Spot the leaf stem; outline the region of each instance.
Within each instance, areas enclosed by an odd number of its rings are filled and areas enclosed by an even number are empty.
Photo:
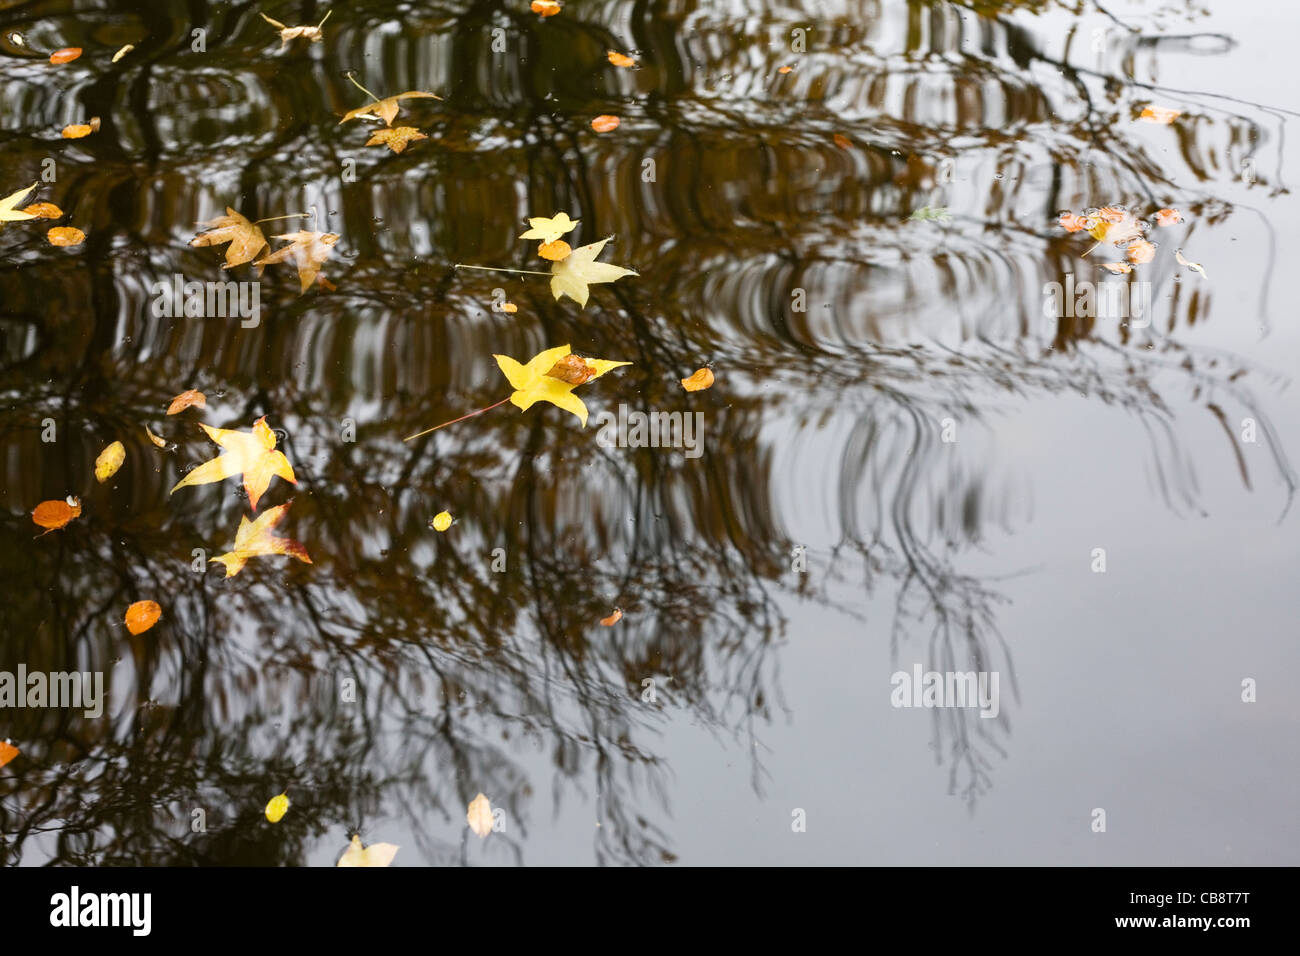
[[[496,403],[469,413],[460,417],[433,427],[403,439],[403,441],[410,441],[436,430],[478,415],[496,408],[504,404],[510,400],[510,396]]]
[[[487,267],[456,263],[453,268],[458,269],[463,268],[484,271],[491,271],[508,272],[512,273],[538,275],[550,277],[554,273],[531,270],[515,269],[509,268]]]
[[[318,24],[316,28],[318,30],[322,27],[324,23],[332,13],[332,7],[322,19]]]
[[[378,97],[356,81],[353,75],[353,71],[348,71],[345,75],[356,87],[377,102],[381,102],[380,98]]]
[[[255,220],[254,225],[267,222],[276,221],[292,218],[300,217],[307,218],[314,218],[312,213],[298,213],[296,214],[289,214],[281,216]]]

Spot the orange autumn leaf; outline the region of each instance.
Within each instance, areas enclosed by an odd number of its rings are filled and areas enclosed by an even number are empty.
[[[778,68],[778,73],[783,74],[788,74],[794,71],[792,66],[784,65]]]
[[[81,515],[81,507],[79,499],[69,496],[65,501],[51,500],[42,502],[34,509],[32,516],[34,523],[50,531],[59,529]]]
[[[848,138],[840,134],[836,133],[832,138],[836,146],[842,149],[850,149],[853,144]]]
[[[616,608],[612,614],[600,620],[600,624],[607,627],[613,626],[621,620],[623,616],[623,613],[621,609]]]
[[[72,48],[64,48],[54,51],[50,56],[48,61],[52,64],[61,64],[73,61],[82,55],[82,48]]]
[[[1181,111],[1173,109],[1156,106],[1144,107],[1139,116],[1139,119],[1164,125],[1170,125],[1181,113]]]
[[[596,117],[592,120],[590,125],[595,131],[600,133],[609,132],[619,127],[621,121],[617,116],[605,114]]]
[[[623,54],[611,50],[607,52],[607,59],[614,66],[622,68],[629,68],[633,67],[637,64],[636,60]]]
[[[1089,228],[1087,218],[1066,212],[1061,214],[1059,220],[1059,224],[1068,232],[1072,233]]]
[[[700,368],[688,378],[681,379],[680,381],[684,389],[689,392],[701,391],[709,388],[715,383],[715,377],[713,371],[707,368]]]
[[[142,600],[134,603],[128,608],[125,617],[125,623],[131,635],[137,635],[150,629],[159,619],[161,615],[161,607],[155,602],[151,600]]]
[[[531,0],[530,8],[533,12],[544,18],[558,14],[561,9],[561,5],[553,0]]]
[[[47,231],[47,238],[50,244],[59,247],[70,247],[80,245],[85,239],[85,233],[74,227],[54,227]]]
[[[204,394],[194,389],[189,389],[174,397],[168,407],[166,414],[171,415],[177,414],[189,407],[206,408],[206,398]]]
[[[242,473],[244,486],[254,513],[261,497],[275,475],[297,485],[293,469],[284,454],[276,449],[275,435],[263,415],[253,426],[250,432],[214,428],[205,424],[199,424],[214,442],[226,449],[225,453],[198,466],[185,475],[173,488],[170,494],[183,487],[219,482]]]
[[[253,262],[256,267],[286,262],[291,257],[298,271],[300,282],[300,294],[305,293],[316,281],[321,266],[330,255],[334,245],[340,237],[336,234],[301,230],[295,233],[273,236],[273,238],[287,240],[291,243]]]
[[[83,138],[94,132],[98,132],[100,128],[100,117],[94,117],[85,124],[74,124],[64,127],[61,132],[61,136],[66,139],[72,139]]]
[[[1122,209],[1115,207],[1103,207],[1097,211],[1097,217],[1107,224],[1118,224],[1123,222],[1126,216],[1126,212]]]
[[[188,243],[193,247],[228,244],[224,269],[229,269],[253,261],[268,244],[260,227],[232,208],[227,206],[226,215],[199,224],[207,229]]]
[[[518,308],[514,303],[506,302],[501,305],[501,311],[512,314],[516,313]]]
[[[412,141],[428,139],[428,136],[422,133],[417,129],[409,126],[387,127],[377,129],[366,143],[365,146],[384,145],[397,154],[401,154]]]
[[[569,244],[563,240],[555,240],[555,241],[539,245],[538,254],[540,257],[549,261],[561,261],[570,255],[572,250]]]
[[[12,745],[7,741],[0,742],[0,768],[2,768],[20,754],[20,750]]]
[[[1102,264],[1102,268],[1106,269],[1113,274],[1126,274],[1132,271],[1131,266],[1125,262],[1110,262]]]
[[[1141,264],[1149,262],[1154,258],[1155,252],[1155,248],[1153,244],[1145,240],[1136,240],[1127,247],[1125,255],[1128,261],[1137,264]]]
[[[26,207],[21,211],[36,218],[51,219],[56,219],[61,218],[64,214],[62,210],[57,206],[51,203],[45,202],[37,202]]]
[[[1156,213],[1155,218],[1157,226],[1164,227],[1174,226],[1182,221],[1182,216],[1176,209],[1168,208],[1163,208]]]
[[[210,563],[220,563],[225,565],[227,578],[237,575],[251,557],[267,555],[283,555],[290,556],[309,564],[313,563],[303,545],[298,541],[273,535],[271,531],[285,518],[292,501],[268,510],[251,523],[244,515],[237,530],[234,550],[210,559]]]
[[[597,374],[597,369],[582,358],[571,353],[562,357],[544,374],[548,377],[554,378],[574,386],[583,384],[592,378]]]

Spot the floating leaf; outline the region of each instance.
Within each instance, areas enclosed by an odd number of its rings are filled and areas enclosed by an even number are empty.
[[[321,27],[333,10],[327,12],[325,16],[320,23],[314,26],[303,26],[289,27],[263,13],[260,14],[265,20],[279,31],[282,42],[281,51],[293,40],[300,37],[307,39],[312,43],[321,42],[323,38]]]
[[[585,359],[571,354],[565,356],[558,361],[544,374],[574,386],[585,383],[595,376],[595,367],[587,363]]]
[[[784,75],[793,72],[793,67],[786,65],[782,65],[784,66],[779,67],[777,72]]]
[[[1158,227],[1169,227],[1177,224],[1182,221],[1182,216],[1178,210],[1170,208],[1165,208],[1158,211],[1155,215],[1155,220]]]
[[[395,153],[400,154],[412,141],[427,139],[429,137],[415,128],[407,126],[389,127],[377,129],[366,143],[365,146],[380,145],[386,145]]]
[[[151,629],[161,616],[161,607],[155,602],[151,600],[143,600],[132,603],[127,610],[125,617],[125,623],[131,635],[137,635]]]
[[[182,487],[218,482],[239,474],[243,475],[245,489],[254,512],[272,477],[277,476],[292,483],[297,484],[292,467],[282,452],[276,450],[276,438],[264,415],[252,427],[250,432],[214,428],[205,424],[199,424],[213,441],[228,451],[198,466],[183,477],[172,489],[171,494]]]
[[[300,231],[295,233],[275,236],[273,238],[287,240],[291,243],[258,260],[254,264],[260,266],[282,263],[292,257],[300,278],[300,294],[306,292],[316,280],[320,267],[331,253],[334,245],[340,237],[336,234],[306,231]]]
[[[949,222],[952,218],[946,207],[929,207],[927,206],[919,208],[911,213],[908,220],[919,221],[926,221]]]
[[[567,382],[549,374],[561,360],[570,355],[570,347],[566,345],[542,351],[535,356],[524,366],[509,356],[493,355],[501,369],[515,390],[508,400],[522,410],[526,410],[538,401],[546,401],[576,415],[585,427],[588,415],[585,405],[572,391],[578,383]],[[628,362],[594,359],[577,359],[591,370],[585,381],[597,377],[614,368],[632,364]]]
[[[126,44],[116,52],[112,58],[111,62],[116,63],[129,53],[135,49],[134,44]]]
[[[1181,113],[1181,111],[1173,109],[1156,106],[1149,106],[1142,109],[1138,119],[1159,124],[1168,125],[1172,123]]]
[[[64,48],[54,51],[49,58],[49,63],[57,65],[73,61],[80,57],[82,53],[82,48],[71,47],[73,48]]]
[[[51,500],[42,502],[35,508],[32,515],[34,523],[50,531],[62,528],[81,514],[81,507],[79,499],[69,496],[65,501]]]
[[[14,221],[22,221],[37,218],[33,214],[16,209],[17,205],[31,192],[35,189],[37,183],[25,189],[21,189],[5,197],[0,199],[0,223]]]
[[[149,427],[146,424],[144,427],[147,434],[152,443],[158,447],[162,448],[166,448],[166,440],[153,433]]]
[[[1180,249],[1175,252],[1176,261],[1180,264],[1198,273],[1204,278],[1208,280],[1208,276],[1204,268],[1199,263],[1191,262],[1184,257]]]
[[[1068,232],[1072,233],[1090,228],[1090,221],[1084,217],[1065,212],[1060,215],[1059,224]]]
[[[538,253],[540,257],[549,261],[561,261],[569,256],[572,250],[568,243],[563,240],[555,240],[554,242],[544,243],[539,246]]]
[[[61,136],[66,139],[74,139],[83,138],[94,132],[98,132],[101,124],[99,117],[93,117],[87,124],[75,124],[64,127],[61,132]]]
[[[1102,263],[1102,268],[1106,269],[1113,274],[1127,274],[1133,271],[1128,262],[1114,262]]]
[[[352,110],[345,114],[340,124],[361,116],[373,114],[381,118],[390,126],[400,111],[400,101],[413,98],[431,98],[441,100],[435,94],[419,91],[410,91],[388,97],[362,107]]]
[[[695,392],[710,388],[715,383],[715,376],[711,369],[706,367],[699,369],[688,378],[681,379],[680,381],[684,389],[689,392]]]
[[[336,865],[338,867],[389,867],[400,847],[396,845],[385,843],[375,843],[364,848],[359,835],[354,834],[348,847]]]
[[[20,750],[16,747],[12,746],[8,740],[0,742],[0,768],[2,768],[20,754]]]
[[[558,14],[561,9],[561,5],[553,0],[531,0],[530,8],[533,12],[544,18]]]
[[[451,514],[444,510],[436,515],[431,521],[431,525],[437,532],[444,532],[448,530],[454,521]]]
[[[1137,264],[1149,263],[1155,256],[1155,246],[1148,241],[1139,239],[1131,243],[1127,248],[1125,254],[1128,261]]]
[[[95,463],[95,476],[98,482],[102,483],[106,481],[116,473],[124,462],[125,450],[121,441],[114,441],[101,452]]]
[[[481,838],[485,838],[493,830],[493,814],[489,799],[480,792],[469,805],[467,813],[467,823],[472,831]]]
[[[189,244],[194,247],[229,244],[226,253],[226,264],[222,267],[228,269],[253,261],[260,251],[269,245],[261,229],[231,207],[227,207],[227,215],[200,224],[208,229],[192,240]]]
[[[551,290],[556,301],[566,295],[585,307],[588,301],[589,285],[612,282],[624,276],[639,274],[634,271],[610,264],[594,261],[610,238],[577,248],[563,260],[555,263],[552,268]]]
[[[612,50],[607,51],[607,59],[614,66],[622,68],[630,68],[637,65],[637,61],[630,57]]]
[[[177,414],[189,407],[206,408],[206,398],[204,394],[194,389],[189,389],[174,397],[168,407],[166,414],[171,415]]]
[[[39,202],[27,206],[22,211],[35,218],[52,219],[56,219],[61,218],[64,214],[60,208],[52,203],[44,202]]]
[[[623,617],[623,613],[621,609],[616,608],[612,614],[600,620],[600,624],[607,627],[611,627],[620,621]]]
[[[308,564],[312,562],[303,545],[295,540],[275,536],[270,532],[285,518],[292,501],[266,511],[253,522],[249,522],[246,516],[241,516],[241,522],[237,530],[234,550],[210,559],[210,562],[222,563],[226,568],[226,578],[237,575],[251,557],[267,555],[284,555],[296,558]]]
[[[500,310],[503,312],[513,314],[517,312],[518,307],[514,304],[509,302],[501,303]]]
[[[47,239],[51,245],[59,247],[70,247],[80,245],[85,239],[85,233],[74,227],[53,227],[47,231]]]
[[[564,235],[572,231],[579,224],[580,220],[573,220],[563,211],[550,218],[540,217],[532,217],[528,220],[530,229],[517,238],[539,240],[544,245],[556,242]]]
[[[267,820],[272,823],[278,823],[286,814],[290,804],[286,792],[272,798],[265,807],[265,815]]]
[[[619,127],[621,121],[619,117],[607,114],[602,114],[592,119],[590,124],[593,130],[599,133],[609,132]]]

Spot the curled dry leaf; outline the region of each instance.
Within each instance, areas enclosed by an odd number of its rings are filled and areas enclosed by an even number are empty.
[[[22,211],[35,218],[51,219],[56,219],[61,218],[64,214],[62,210],[53,203],[43,202],[38,202],[25,207]]]
[[[153,433],[151,429],[146,424],[144,428],[151,442],[156,446],[160,448],[166,448],[166,440]]]
[[[100,128],[101,122],[99,117],[93,117],[85,124],[75,124],[64,127],[61,132],[61,136],[66,139],[74,139],[83,138],[94,132],[98,132]]]
[[[0,768],[2,768],[20,754],[20,750],[12,745],[8,740],[0,742]]]
[[[689,392],[695,392],[710,388],[715,383],[715,375],[708,367],[699,369],[689,377],[680,380],[684,389]]]
[[[386,843],[374,843],[364,847],[358,834],[353,834],[349,845],[336,865],[338,867],[388,867],[401,847]]]
[[[98,482],[103,483],[113,476],[119,469],[124,462],[125,450],[121,441],[114,441],[101,452],[95,463],[95,476]]]
[[[448,530],[453,522],[452,516],[449,512],[444,510],[436,515],[430,522],[431,526],[438,532],[444,532]]]
[[[194,389],[189,389],[174,397],[168,407],[166,414],[171,415],[177,414],[189,407],[206,408],[206,398],[204,394]]]
[[[561,5],[553,0],[531,0],[530,8],[533,12],[544,18],[558,14],[561,9]]]
[[[272,798],[267,804],[264,812],[267,820],[272,823],[278,823],[285,815],[289,807],[290,803],[285,792]]]
[[[70,62],[81,56],[82,52],[82,48],[71,47],[73,48],[64,48],[54,51],[49,58],[49,62],[56,65]]]
[[[116,63],[129,53],[133,51],[135,48],[133,44],[126,44],[116,52],[112,58],[111,62]]]
[[[226,262],[223,268],[229,269],[252,261],[268,244],[261,229],[231,207],[227,207],[227,215],[199,224],[207,229],[189,242],[192,247],[229,244],[226,253]]]
[[[489,799],[480,792],[469,805],[467,813],[467,823],[472,831],[481,838],[485,838],[493,830],[493,814]]]
[[[1175,254],[1176,261],[1180,264],[1198,273],[1204,278],[1208,279],[1208,275],[1201,264],[1187,260],[1179,248]]]
[[[81,515],[80,500],[70,495],[65,501],[51,500],[42,502],[35,508],[32,515],[34,523],[50,531],[62,528],[72,520]]]
[[[289,27],[263,13],[260,14],[266,21],[279,31],[282,42],[281,51],[293,40],[300,37],[307,39],[313,43],[323,41],[321,27],[332,11],[331,9],[325,16],[320,23],[314,26],[303,26]]]
[[[385,145],[395,153],[401,154],[412,141],[428,139],[428,136],[422,133],[417,129],[409,126],[389,127],[377,129],[366,143],[365,146]]]
[[[618,623],[623,617],[622,609],[616,608],[612,614],[600,620],[600,624],[607,627],[610,627]]]
[[[47,231],[47,239],[51,245],[59,247],[71,247],[79,245],[85,240],[85,233],[74,227],[53,227]]]
[[[588,381],[596,375],[596,367],[588,364],[584,358],[570,354],[561,358],[544,374],[574,386],[580,385]]]
[[[637,65],[637,61],[630,57],[612,50],[607,51],[607,59],[614,66],[622,68],[630,68]]]
[[[609,132],[619,127],[621,121],[619,117],[613,115],[603,114],[592,119],[591,124],[592,129],[599,133]]]
[[[131,635],[137,635],[149,630],[159,619],[161,615],[161,607],[155,602],[151,600],[141,600],[133,603],[127,610],[125,617],[125,623]]]
[[[569,256],[572,250],[568,243],[563,240],[556,240],[552,242],[542,243],[537,250],[540,257],[549,261],[561,261]]]
[[[1177,224],[1182,221],[1182,216],[1178,210],[1170,208],[1165,208],[1158,211],[1155,215],[1155,220],[1158,227],[1169,227]]]

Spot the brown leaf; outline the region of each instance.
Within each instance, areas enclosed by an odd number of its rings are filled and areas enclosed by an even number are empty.
[[[176,396],[170,403],[166,415],[175,415],[189,407],[206,408],[206,398],[204,394],[194,389],[189,389]]]
[[[80,245],[85,239],[85,233],[74,227],[53,227],[47,231],[47,238],[51,245],[59,247],[70,247]]]
[[[538,255],[542,258],[551,261],[561,261],[568,257],[572,250],[568,243],[563,240],[556,240],[552,242],[539,244]]]
[[[71,47],[73,48],[64,48],[54,51],[50,56],[48,61],[52,64],[63,64],[74,60],[81,56],[82,52],[82,48]]]
[[[837,133],[833,135],[833,141],[837,147],[844,149],[850,149],[853,145],[852,141],[840,134]]]
[[[145,430],[152,443],[161,448],[166,448],[166,440],[153,433],[149,427],[145,425]]]
[[[560,359],[545,375],[576,386],[584,383],[596,375],[596,370],[580,357],[573,354],[569,354]]]
[[[1155,256],[1155,246],[1148,241],[1139,239],[1131,243],[1127,248],[1125,253],[1128,261],[1137,264],[1149,263]]]
[[[1132,268],[1130,264],[1125,262],[1107,262],[1100,265],[1113,274],[1126,274],[1131,272]]]
[[[231,207],[227,207],[227,215],[199,224],[207,229],[189,243],[193,248],[230,243],[226,251],[226,261],[223,268],[227,269],[251,262],[268,244],[260,227],[247,219]]]
[[[386,145],[395,153],[400,154],[412,141],[427,139],[428,137],[417,129],[407,126],[393,128],[393,127],[382,128],[375,131],[365,145]]]
[[[689,377],[680,380],[684,389],[689,392],[701,391],[709,388],[715,383],[715,376],[711,369],[706,367],[699,369]]]
[[[607,627],[611,627],[620,621],[623,617],[623,613],[621,609],[616,608],[612,614],[600,620],[600,624]]]
[[[261,266],[286,262],[291,256],[300,277],[300,294],[306,292],[316,280],[320,267],[329,256],[334,245],[340,237],[336,234],[315,232],[301,230],[296,233],[273,236],[273,238],[287,240],[291,243],[258,260],[253,264]]]
[[[609,132],[619,127],[621,121],[618,116],[604,114],[594,118],[591,122],[591,126],[596,132],[600,133]]]
[[[41,502],[34,510],[32,516],[34,523],[50,531],[62,528],[81,514],[81,507],[79,499],[70,496],[65,501],[51,500]]]
[[[26,207],[21,211],[36,218],[53,219],[61,218],[64,214],[62,210],[54,204],[46,202],[37,202]]]
[[[530,8],[533,12],[544,18],[558,14],[561,9],[561,5],[553,0],[531,0]]]
[[[363,115],[374,114],[384,119],[385,123],[390,126],[400,111],[400,101],[412,98],[431,98],[441,100],[436,94],[419,91],[409,91],[404,93],[391,96],[359,108],[352,110],[345,114],[340,124]]]
[[[151,600],[142,600],[134,603],[128,608],[125,617],[125,623],[131,635],[137,635],[150,629],[159,620],[161,613],[161,607],[155,602]]]

